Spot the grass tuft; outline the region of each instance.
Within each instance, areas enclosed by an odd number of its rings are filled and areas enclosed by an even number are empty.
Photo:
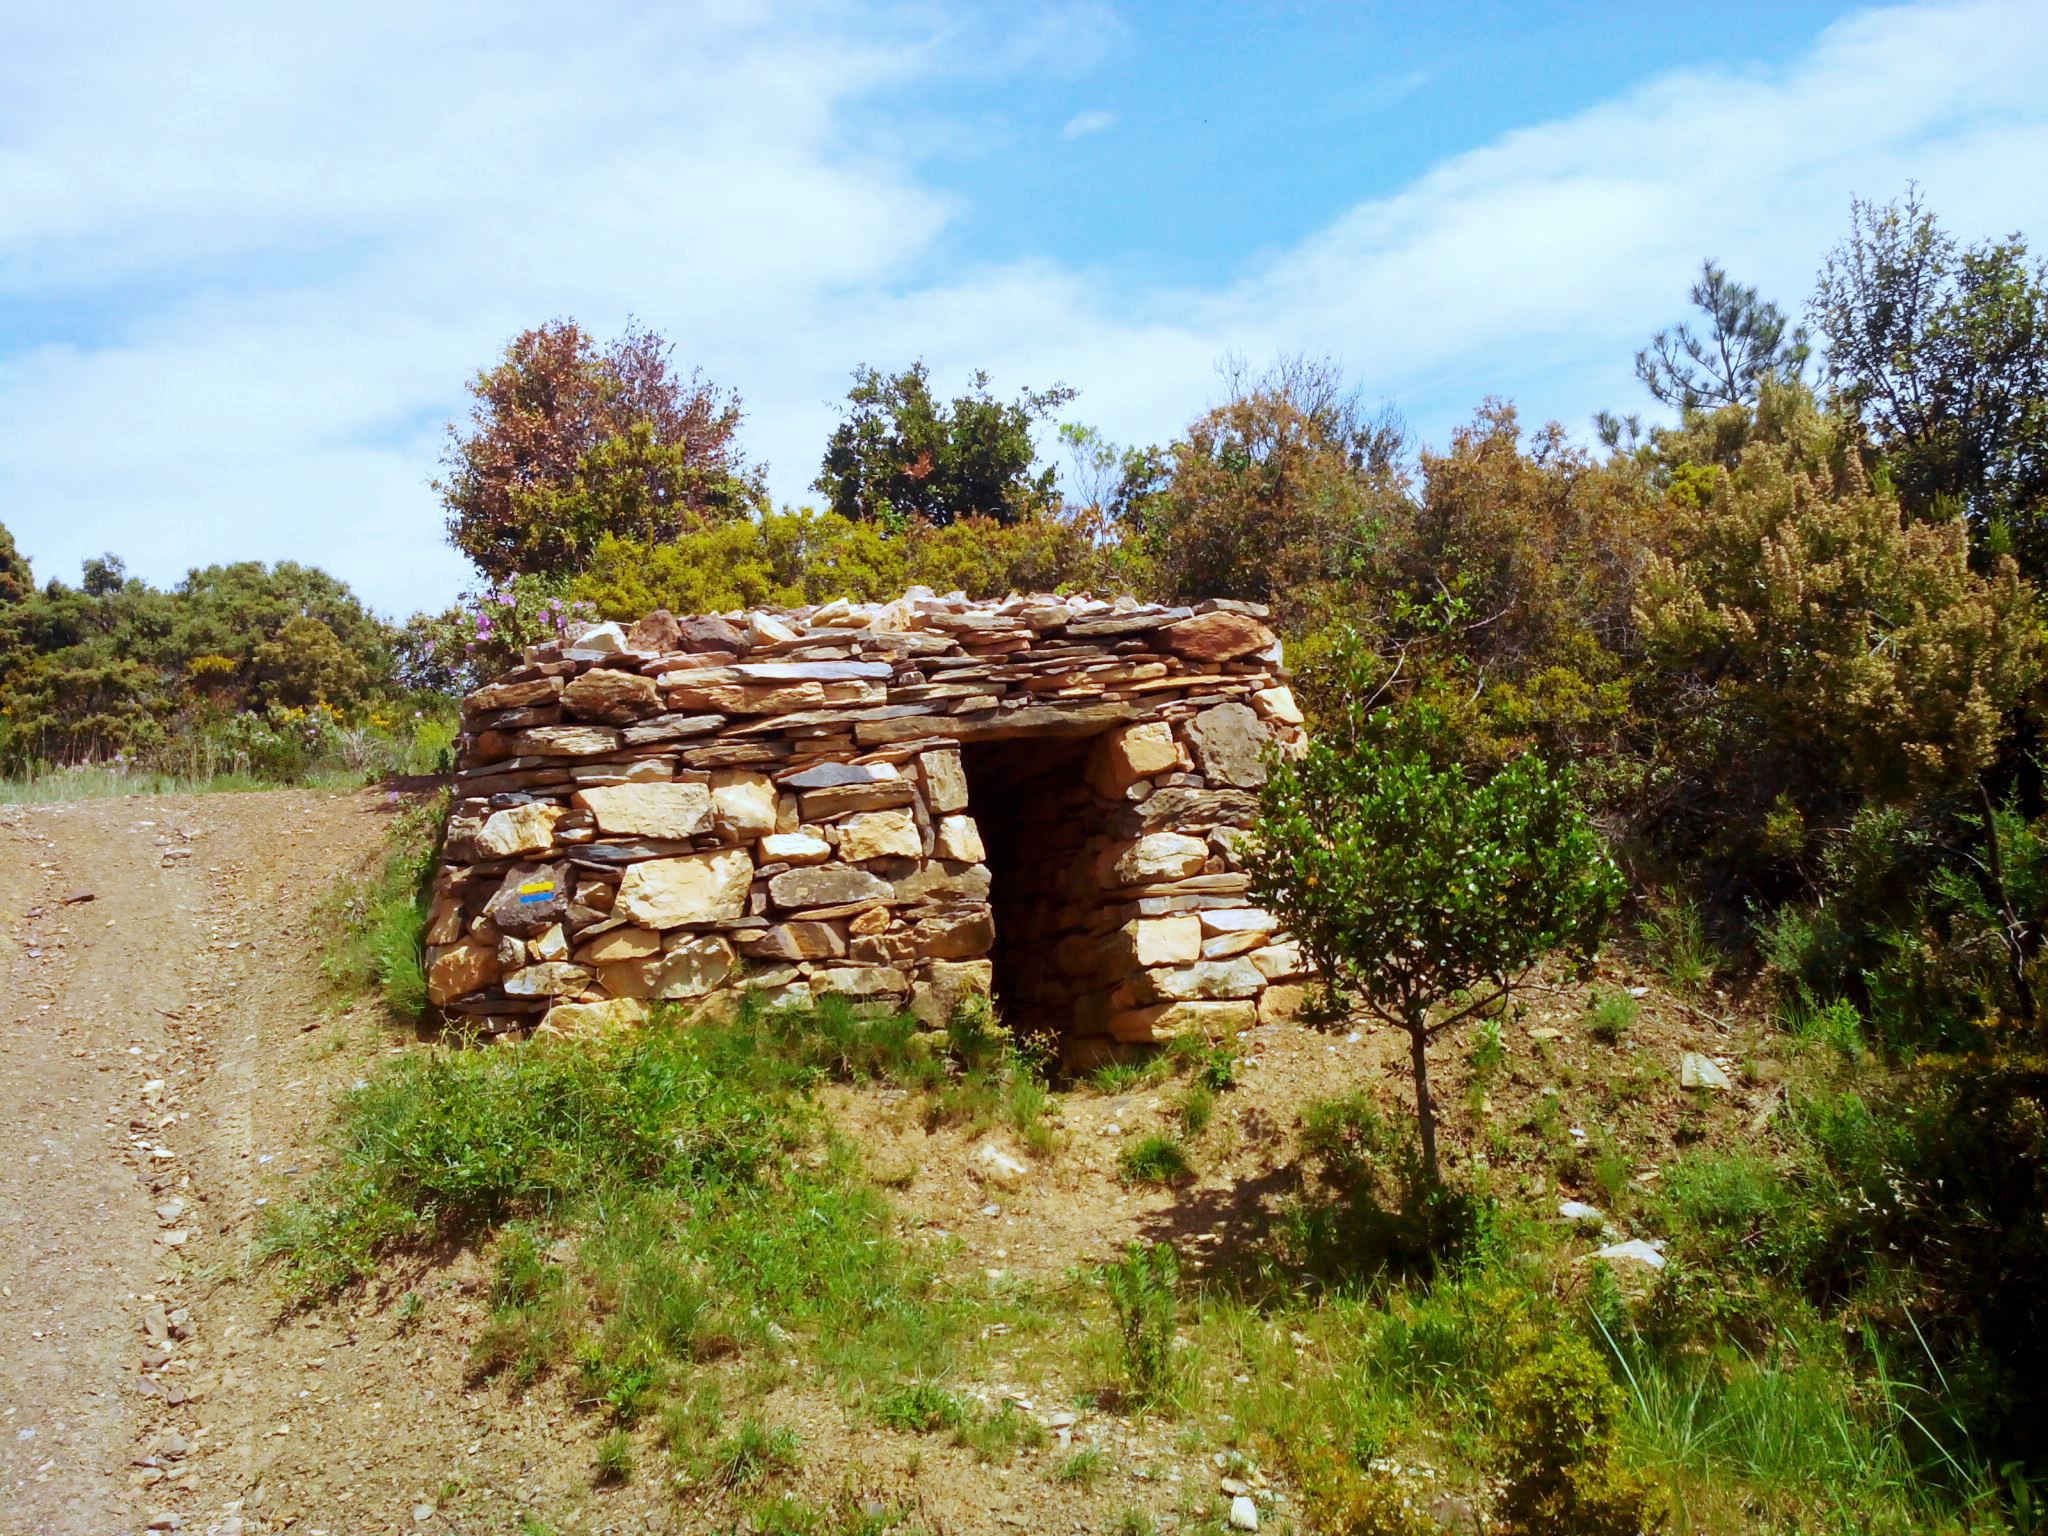
[[[1187,1146],[1175,1136],[1163,1133],[1149,1133],[1127,1144],[1118,1154],[1119,1175],[1129,1184],[1169,1185],[1184,1182],[1194,1176]]]

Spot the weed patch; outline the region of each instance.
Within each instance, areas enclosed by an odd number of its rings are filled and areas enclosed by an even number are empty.
[[[415,802],[392,819],[379,860],[367,871],[340,878],[315,913],[318,923],[332,935],[320,962],[323,977],[350,996],[375,990],[398,1019],[419,1020],[428,1014],[425,941],[435,859],[447,813],[446,793]]]

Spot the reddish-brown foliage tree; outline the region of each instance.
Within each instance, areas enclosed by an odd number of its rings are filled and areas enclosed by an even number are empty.
[[[523,332],[509,343],[500,361],[473,379],[469,431],[450,425],[445,479],[435,483],[447,508],[449,539],[495,581],[520,573],[569,574],[579,569],[607,533],[656,544],[742,513],[762,499],[759,473],[746,468],[734,439],[742,414],[738,396],[672,366],[673,347],[657,333],[630,322],[622,335],[601,349],[574,320],[560,320]]]

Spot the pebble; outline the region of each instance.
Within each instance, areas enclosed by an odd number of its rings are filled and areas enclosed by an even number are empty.
[[[1228,1519],[1229,1525],[1234,1529],[1255,1533],[1259,1528],[1259,1518],[1255,1503],[1249,1495],[1239,1494],[1232,1498]]]

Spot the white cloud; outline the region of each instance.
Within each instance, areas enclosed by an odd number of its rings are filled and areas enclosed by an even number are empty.
[[[0,326],[68,340],[0,351],[0,513],[44,574],[72,574],[81,556],[112,548],[157,581],[212,559],[300,557],[328,565],[389,610],[444,601],[463,579],[427,483],[463,379],[524,324],[572,313],[603,334],[635,312],[748,401],[748,447],[771,463],[779,496],[801,498],[852,365],[926,358],[946,381],[985,365],[1004,388],[1058,378],[1083,389],[1078,412],[1122,439],[1161,439],[1212,398],[1222,353],[1332,352],[1437,440],[1489,392],[1578,424],[1597,406],[1636,403],[1632,348],[1674,318],[1702,255],[1796,306],[1855,194],[1889,198],[1916,177],[1951,228],[1970,236],[2027,228],[2048,244],[2048,121],[2048,13],[2023,0],[1982,0],[1869,12],[1836,26],[1782,72],[1675,72],[1571,117],[1526,128],[1439,164],[1392,195],[1340,211],[1312,236],[1215,286],[1171,288],[1044,261],[945,267],[956,206],[917,178],[917,151],[876,93],[925,82],[1086,67],[1123,42],[1114,18],[1094,4],[1064,8],[1005,38],[949,9],[868,12],[824,1],[769,17],[747,4],[599,9],[565,30],[556,10],[386,4],[328,12],[255,6],[70,19],[50,8],[0,56]]]
[[[1116,121],[1116,115],[1108,110],[1092,109],[1077,113],[1066,122],[1061,131],[1062,137],[1070,142],[1109,129]]]

